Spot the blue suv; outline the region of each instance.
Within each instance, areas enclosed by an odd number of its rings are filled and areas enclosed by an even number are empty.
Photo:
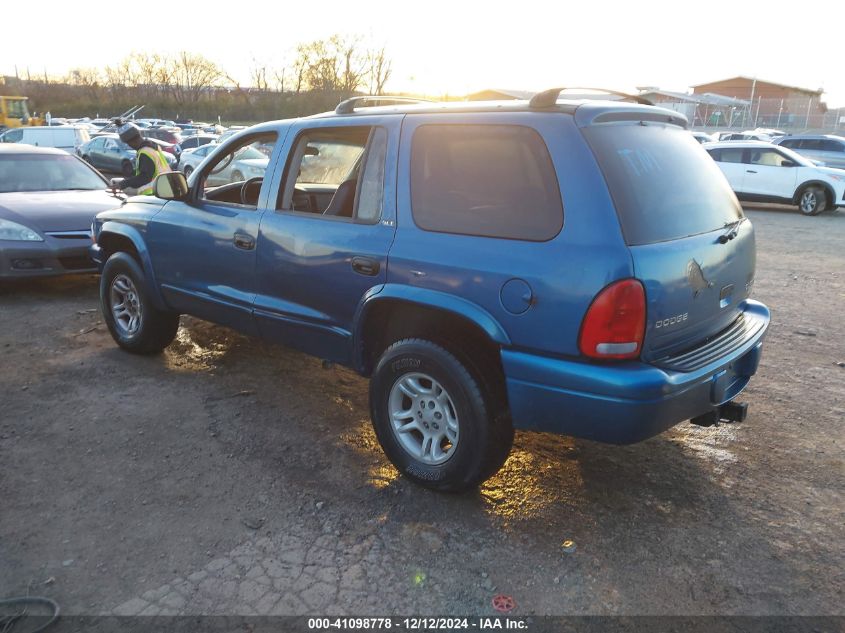
[[[770,311],[749,297],[754,282],[755,244],[753,229],[716,164],[686,130],[686,120],[670,110],[622,102],[560,100],[553,89],[524,102],[430,104],[357,98],[341,103],[333,113],[256,125],[221,143],[186,179],[181,173],[162,174],[156,182],[156,196],[137,197],[95,219],[91,253],[102,269],[101,302],[105,321],[118,346],[135,353],[158,353],[174,339],[181,314],[189,314],[353,368],[370,379],[371,418],[381,445],[392,463],[409,478],[433,489],[459,491],[478,485],[501,467],[510,452],[514,428],[553,432],[611,443],[639,442],[689,418],[702,425],[744,418],[744,406],[733,402],[757,369]]]

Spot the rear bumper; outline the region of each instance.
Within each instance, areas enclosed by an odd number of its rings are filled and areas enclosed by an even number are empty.
[[[60,240],[48,236],[43,242],[0,242],[0,279],[39,277],[78,273],[97,272],[96,264],[88,258],[88,240]],[[70,241],[76,243],[68,245]]]
[[[639,362],[600,364],[550,358],[504,349],[502,355],[511,412],[517,428],[551,432],[616,444],[629,444],[649,438],[685,420],[708,412],[737,396],[756,372],[762,351],[762,344],[770,319],[767,307],[757,301],[747,301],[745,308],[749,315],[765,321],[764,326],[730,352],[697,370],[688,372],[674,371]]]

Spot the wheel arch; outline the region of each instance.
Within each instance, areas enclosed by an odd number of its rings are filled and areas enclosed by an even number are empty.
[[[800,197],[804,190],[811,186],[820,186],[825,190],[828,200],[828,208],[835,206],[836,200],[836,195],[832,186],[828,183],[822,180],[813,179],[803,182],[797,187],[793,196],[792,203],[796,205],[799,203]]]
[[[353,338],[353,361],[355,369],[364,376],[370,375],[384,350],[396,341],[408,338],[424,338],[445,347],[455,354],[483,380],[490,393],[504,394],[504,374],[501,362],[501,346],[510,346],[510,339],[501,325],[483,308],[465,299],[444,292],[388,284],[379,291],[369,292],[357,309]]]
[[[148,281],[148,290],[155,307],[162,310],[167,308],[156,281],[149,252],[141,235],[135,228],[115,221],[106,221],[102,226],[96,242],[103,252],[103,263],[115,252],[128,252],[139,264],[143,270],[145,277]]]

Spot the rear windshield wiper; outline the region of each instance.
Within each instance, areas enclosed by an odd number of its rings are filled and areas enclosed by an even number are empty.
[[[740,224],[747,218],[743,217],[733,222],[728,222],[724,224],[723,228],[727,229],[727,232],[723,234],[717,239],[720,244],[724,244],[736,237],[738,233],[738,229]]]

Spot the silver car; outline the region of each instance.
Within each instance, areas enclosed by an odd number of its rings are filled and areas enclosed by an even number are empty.
[[[774,143],[791,149],[815,161],[819,161],[828,167],[845,169],[845,137],[830,135],[792,135],[775,140]]]

